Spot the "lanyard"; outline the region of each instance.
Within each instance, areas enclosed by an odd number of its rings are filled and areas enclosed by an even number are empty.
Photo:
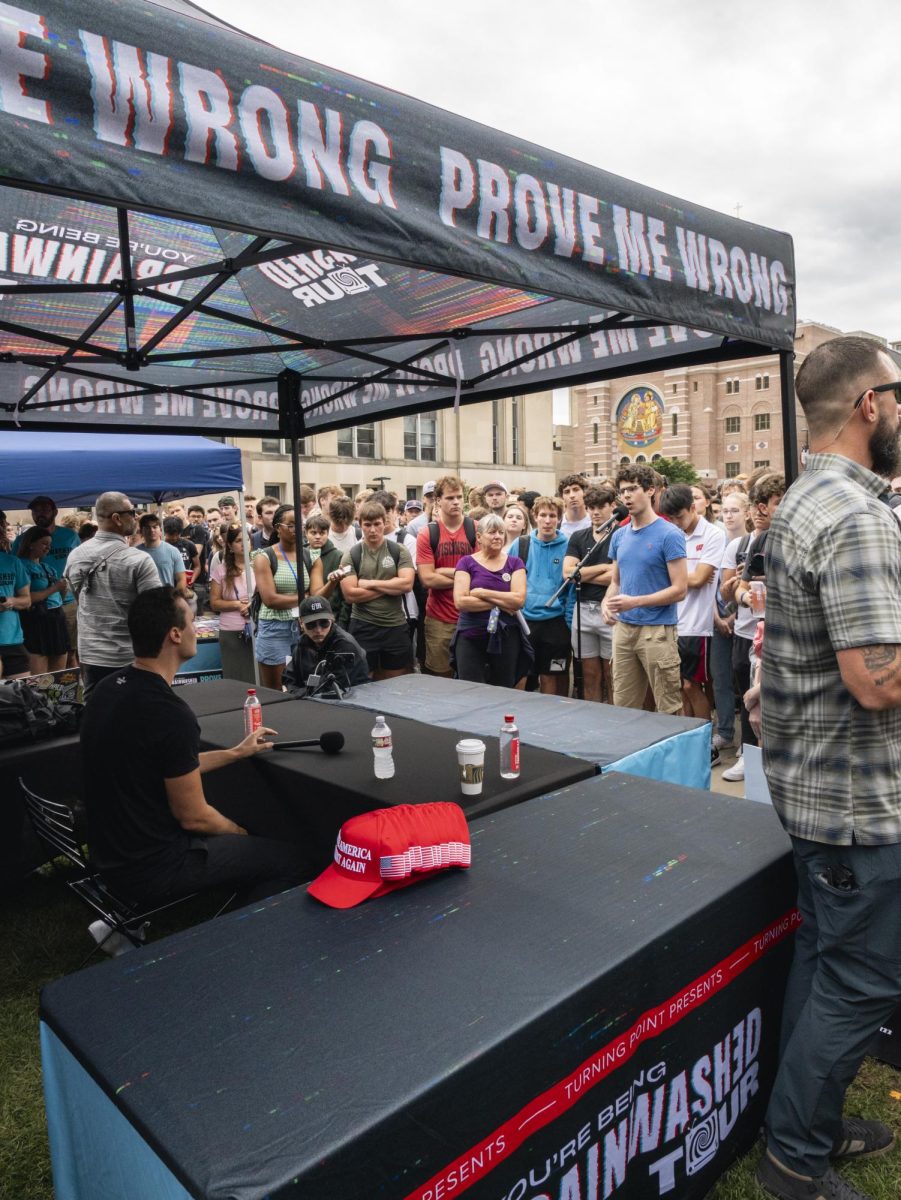
[[[300,591],[297,573],[295,568],[291,562],[287,558],[280,546],[276,548],[280,552],[284,562],[289,566],[295,581],[296,592],[300,595]]]

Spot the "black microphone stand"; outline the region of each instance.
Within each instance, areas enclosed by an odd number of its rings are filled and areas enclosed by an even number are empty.
[[[574,690],[578,699],[584,700],[584,681],[582,668],[581,605],[582,569],[588,565],[591,557],[603,540],[604,533],[615,526],[621,518],[615,514],[598,529],[592,529],[595,536],[594,542],[572,573],[549,599],[545,606],[550,608],[571,583],[575,586],[576,661],[574,665]]]

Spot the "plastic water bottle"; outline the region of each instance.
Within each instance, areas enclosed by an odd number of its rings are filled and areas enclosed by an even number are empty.
[[[513,715],[505,715],[499,738],[500,760],[500,776],[504,779],[517,779],[520,774],[520,737],[518,728],[515,723]]]
[[[378,715],[371,733],[374,765],[374,774],[376,779],[389,779],[393,777],[395,772],[393,756],[393,745],[391,731],[387,724],[384,716]]]
[[[249,688],[243,709],[245,737],[249,736],[262,726],[262,707],[255,688]]]
[[[487,631],[489,635],[493,635],[498,626],[500,617],[500,608],[496,606],[491,609],[487,624]]]

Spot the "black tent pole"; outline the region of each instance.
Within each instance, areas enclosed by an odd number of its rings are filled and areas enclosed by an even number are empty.
[[[799,456],[794,383],[794,357],[792,351],[779,351],[780,384],[784,451],[784,472],[787,487],[798,475]]]
[[[303,544],[303,519],[302,515],[299,452],[299,441],[304,435],[304,422],[300,399],[300,374],[287,368],[278,377],[279,430],[282,436],[290,441],[293,501],[295,513],[295,523],[298,531],[297,544],[299,551]]]

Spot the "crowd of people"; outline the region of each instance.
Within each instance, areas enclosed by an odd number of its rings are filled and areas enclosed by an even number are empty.
[[[764,614],[763,553],[767,527],[785,489],[783,476],[765,471],[727,482],[714,494],[703,485],[669,484],[648,464],[630,464],[612,479],[590,482],[579,474],[562,477],[553,496],[507,487],[500,479],[473,489],[451,473],[425,483],[421,500],[368,489],[351,498],[337,485],[301,489],[301,512],[273,497],[246,496],[242,518],[234,495],[222,496],[215,510],[179,501],[143,513],[122,493],[102,493],[93,510],[58,522],[53,498],[38,496],[31,503],[32,525],[0,546],[0,667],[7,678],[80,664],[87,695],[103,677],[131,661],[128,609],[139,592],[162,585],[176,588],[195,614],[217,617],[223,676],[306,695],[306,678],[330,676],[345,689],[363,678],[379,680],[413,671],[669,713],[715,719],[713,760],[734,743],[738,723],[743,743],[756,744],[755,631]],[[742,778],[740,758],[726,777]],[[305,600],[321,600],[314,613],[306,613]]]
[[[243,515],[230,495],[212,510],[172,503],[164,514],[139,513],[126,495],[106,491],[94,505],[94,521],[57,522],[57,504],[41,495],[31,505],[33,523],[12,540],[0,513],[0,667],[5,678],[79,659],[88,697],[82,733],[92,853],[104,873],[138,899],[155,904],[220,883],[239,887],[250,900],[303,879],[307,868],[295,831],[256,805],[223,813],[205,800],[201,775],[272,747],[265,726],[228,751],[199,752],[199,723],[171,686],[179,667],[196,654],[195,613],[218,613],[224,674],[252,682],[254,647],[263,683],[305,696],[329,679],[339,689],[415,671],[567,696],[572,668],[584,699],[712,720],[713,759],[735,739],[737,713],[744,746],[763,738],[763,759],[775,809],[793,844],[801,913],[758,1181],[781,1200],[867,1200],[832,1168],[832,1161],[884,1153],[895,1139],[884,1123],[842,1115],[843,1098],[870,1041],[901,1000],[901,927],[893,904],[901,878],[901,530],[901,382],[894,359],[868,338],[846,337],[826,342],[807,357],[795,383],[812,442],[806,469],[786,494],[785,478],[767,469],[725,483],[714,496],[703,485],[670,484],[646,464],[623,464],[613,480],[560,479],[555,496],[509,490],[500,480],[472,490],[451,473],[426,483],[422,501],[371,490],[350,499],[337,486],[301,490],[301,512],[270,497],[249,497]]]

